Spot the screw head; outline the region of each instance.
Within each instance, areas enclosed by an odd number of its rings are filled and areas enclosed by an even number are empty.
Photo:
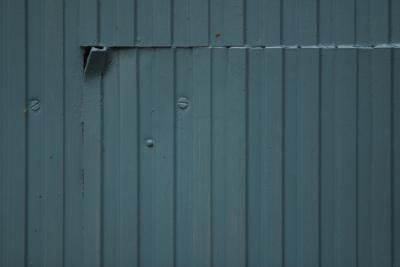
[[[180,109],[184,110],[188,108],[189,106],[189,100],[187,99],[188,98],[182,97],[178,99],[177,105]]]
[[[34,112],[38,112],[39,111],[41,107],[40,102],[38,99],[32,99],[29,104],[30,109]]]
[[[153,147],[154,145],[154,140],[152,139],[147,139],[146,142],[146,146],[149,147]]]

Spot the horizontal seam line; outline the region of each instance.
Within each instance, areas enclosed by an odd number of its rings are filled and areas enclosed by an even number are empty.
[[[81,46],[82,48],[95,47],[99,48],[122,49],[169,49],[180,48],[184,49],[203,48],[222,48],[251,49],[381,49],[400,48],[400,43],[381,43],[383,44],[363,45],[340,44],[338,45],[334,44],[304,45],[288,45],[266,46],[250,46],[246,45],[240,46],[227,46],[229,45],[223,46],[97,46],[99,45],[93,46]]]

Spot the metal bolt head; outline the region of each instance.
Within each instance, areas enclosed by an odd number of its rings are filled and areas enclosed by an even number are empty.
[[[177,105],[180,109],[184,110],[188,108],[189,106],[189,100],[187,99],[188,98],[182,97],[178,99]]]
[[[38,99],[32,99],[29,104],[29,106],[31,110],[31,111],[36,112],[38,112],[39,111],[41,107],[40,102]]]
[[[154,140],[152,139],[147,139],[146,142],[146,146],[149,147],[153,147],[154,145]]]

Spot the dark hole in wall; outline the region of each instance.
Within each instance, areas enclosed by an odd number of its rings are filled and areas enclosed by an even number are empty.
[[[83,48],[82,46],[83,54],[83,65],[82,69],[85,69],[91,49],[94,48],[102,49],[105,47],[101,46],[84,46]]]

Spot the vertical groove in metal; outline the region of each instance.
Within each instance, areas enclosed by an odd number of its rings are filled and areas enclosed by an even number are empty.
[[[210,154],[210,266],[215,267],[214,264],[215,257],[214,254],[214,245],[213,241],[214,235],[214,210],[213,206],[214,200],[214,188],[213,184],[214,178],[214,156],[212,152]],[[211,115],[210,122],[210,151],[214,146],[214,139],[212,138],[214,135],[214,128],[212,120],[212,117],[214,113],[213,105],[214,101],[214,96],[212,92],[212,86],[214,83],[214,79],[212,73],[214,73],[214,69],[213,65],[214,59],[214,54],[215,50],[210,50],[210,80],[209,85],[211,93],[210,94],[210,117]]]
[[[26,19],[25,15],[26,7],[24,0],[15,1],[5,0],[0,3],[0,72],[0,157],[1,161],[0,166],[0,265],[9,266],[24,266],[25,261],[26,225],[26,145],[26,92],[27,76],[26,67]]]
[[[173,213],[172,217],[173,225],[173,251],[172,249],[173,257],[172,262],[173,266],[177,266],[177,210],[176,212],[177,206],[177,159],[178,155],[177,144],[177,111],[176,107],[177,103],[176,77],[176,50],[173,50],[172,55],[172,62],[173,74],[172,80],[173,94],[170,105],[173,107],[173,147],[173,179],[172,183],[173,205],[172,211]],[[171,31],[171,37],[174,35]],[[175,0],[171,0],[172,2]],[[171,18],[172,20],[172,13]]]
[[[65,267],[65,246],[66,234],[65,230],[66,228],[65,224],[66,220],[66,186],[66,144],[65,140],[66,140],[65,134],[66,130],[66,122],[65,118],[66,110],[66,79],[65,75],[66,71],[66,48],[63,44],[62,50],[62,100],[61,98],[62,106],[62,150],[62,156],[63,160],[62,171],[62,186],[61,190],[62,198],[62,235],[61,233],[62,239],[61,241],[62,245],[62,250],[61,255],[62,258],[61,263],[61,267]],[[62,39],[64,45],[66,38],[66,7],[65,0],[62,0]]]
[[[141,151],[140,147],[142,142],[141,137],[139,130],[141,129],[141,124],[140,120],[141,116],[141,106],[140,101],[141,97],[141,93],[139,89],[139,85],[141,75],[139,66],[140,58],[140,54],[138,50],[136,50],[136,58],[134,62],[136,67],[136,77],[135,84],[137,92],[136,110],[137,114],[136,118],[137,120],[137,129],[136,133],[137,137],[136,139],[137,145],[137,151],[136,155],[137,159],[137,181],[136,185],[137,185],[136,189],[137,193],[137,210],[136,214],[137,232],[137,238],[136,242],[137,250],[137,254],[136,267],[140,267],[141,257],[140,259],[141,251],[141,222],[140,218],[141,210],[141,196],[140,187],[142,178],[141,173],[141,155],[140,151]]]
[[[355,208],[356,212],[355,219],[356,220],[355,225],[356,223],[355,234],[356,238],[355,243],[356,247],[355,254],[355,265],[358,267],[359,265],[359,236],[358,229],[359,221],[358,210],[359,200],[358,202],[359,196],[358,184],[359,182],[359,152],[358,154],[359,148],[359,138],[358,140],[359,132],[359,78],[360,74],[359,59],[360,55],[359,54],[359,50],[357,50],[356,53],[356,111],[355,109],[356,115],[356,151],[355,155],[356,159],[355,166],[355,177],[356,181],[355,198],[355,203],[356,201]]]
[[[321,263],[322,262],[321,255],[321,240],[322,240],[321,236],[322,230],[321,232],[321,227],[322,223],[321,216],[322,208],[321,210],[322,197],[321,199],[322,178],[321,180],[322,174],[322,136],[322,115],[321,117],[322,111],[322,94],[321,90],[322,84],[322,75],[321,71],[322,61],[322,52],[320,49],[318,52],[318,110],[318,250],[319,248],[318,255],[318,266],[322,266]],[[317,32],[319,32],[318,30],[317,28]]]
[[[391,254],[390,265],[395,267],[395,226],[394,224],[395,220],[394,216],[395,214],[394,209],[395,201],[394,192],[395,194],[394,186],[395,188],[394,179],[394,144],[395,146],[394,139],[394,116],[395,112],[394,105],[394,97],[395,99],[394,90],[394,51],[390,51],[390,230],[391,234],[390,247],[390,256]]]
[[[24,185],[25,189],[24,196],[25,197],[24,202],[24,238],[24,267],[29,263],[28,254],[28,248],[29,236],[28,238],[29,219],[28,221],[29,212],[28,208],[29,206],[28,202],[29,198],[29,172],[28,168],[29,164],[29,147],[28,143],[29,139],[28,114],[25,114],[25,120],[24,124],[25,128],[25,135],[24,139],[25,145],[25,153],[24,162],[25,166],[24,175]],[[28,103],[29,81],[29,51],[28,53],[29,33],[28,29],[29,27],[29,23],[28,19],[29,11],[28,6],[29,8],[28,0],[24,0],[24,23],[25,31],[24,36],[25,42],[24,46],[25,54],[25,60],[24,75],[25,81],[24,104],[25,108],[23,112],[28,113]]]
[[[248,222],[248,213],[249,215],[248,208],[249,210],[248,201],[249,192],[248,187],[248,178],[249,168],[248,164],[249,160],[249,151],[248,147],[249,143],[249,93],[248,87],[249,87],[248,79],[249,75],[249,52],[247,49],[245,52],[245,80],[244,84],[245,84],[244,88],[245,92],[245,116],[244,114],[245,122],[245,178],[245,182],[244,184],[245,188],[244,192],[245,196],[244,198],[245,206],[245,245],[245,256],[244,265],[248,267],[248,259],[249,247],[248,249],[249,244],[248,239],[249,241],[248,235],[249,231]]]
[[[400,82],[399,75],[394,75],[393,102],[394,106],[393,121],[393,138],[394,136],[393,145],[393,181],[394,185],[393,190],[394,190],[393,199],[394,200],[392,204],[393,205],[394,215],[393,219],[395,228],[393,236],[394,242],[393,241],[394,261],[395,266],[400,264],[400,230],[398,226],[400,223],[400,194],[400,163],[400,122]],[[400,70],[400,54],[398,50],[393,51],[394,56],[393,60],[394,66],[393,73],[398,73]]]
[[[281,257],[281,267],[286,266],[285,257],[286,259],[286,252],[285,248],[286,246],[285,242],[286,238],[285,231],[286,219],[285,212],[286,202],[285,204],[286,194],[285,186],[286,180],[285,181],[286,173],[286,162],[285,158],[286,144],[286,136],[287,134],[285,130],[286,120],[286,82],[285,71],[287,67],[286,64],[286,51],[282,50],[281,54],[282,54],[281,58],[282,64],[280,70],[281,72],[282,96],[281,100],[282,104],[281,113],[282,111],[281,134],[282,132],[281,157],[282,164],[281,169],[282,174],[281,176],[282,180],[281,185],[281,203],[282,201],[281,209],[282,209],[281,213],[282,219],[281,234],[281,238],[282,242],[281,247],[282,252]]]
[[[104,203],[105,203],[104,199],[105,195],[104,178],[104,163],[105,165],[104,156],[105,156],[104,137],[105,128],[104,121],[104,76],[102,72],[100,75],[100,85],[98,90],[100,91],[99,100],[98,105],[99,105],[100,117],[99,132],[100,130],[98,144],[99,142],[99,169],[100,167],[99,181],[99,229],[97,234],[99,238],[99,250],[98,254],[99,260],[99,267],[105,267],[104,264],[105,249],[104,234],[105,212]],[[92,178],[97,178],[96,176]],[[86,225],[89,227],[91,225]]]

